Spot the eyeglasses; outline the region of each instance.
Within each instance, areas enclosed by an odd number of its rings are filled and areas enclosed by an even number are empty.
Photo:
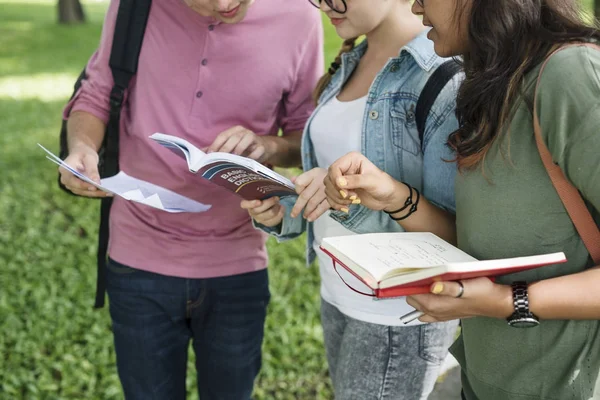
[[[415,0],[415,3],[422,8],[424,7],[424,0]]]
[[[345,0],[309,0],[310,3],[317,8],[321,9],[321,3],[324,1],[326,5],[330,8],[335,12],[340,14],[344,14],[347,10],[347,5]]]

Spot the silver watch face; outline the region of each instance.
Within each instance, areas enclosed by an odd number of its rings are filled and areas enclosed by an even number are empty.
[[[534,327],[539,325],[539,321],[537,319],[530,317],[521,317],[523,318],[518,318],[508,321],[509,325],[513,327],[520,328],[527,328]]]

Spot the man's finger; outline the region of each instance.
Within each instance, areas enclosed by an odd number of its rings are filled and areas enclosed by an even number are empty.
[[[279,201],[279,197],[272,197],[261,202],[263,203],[252,210],[253,213],[258,214],[263,213],[268,210],[274,206],[278,205]]]
[[[86,154],[82,160],[83,168],[83,173],[89,178],[93,181],[99,184],[100,182],[100,177],[98,169],[98,158],[96,154]]]
[[[208,148],[206,152],[208,153],[213,152],[219,151],[218,149],[222,147],[224,143],[228,141],[231,136],[238,132],[242,128],[239,126],[235,126],[224,131],[219,134]]]
[[[66,174],[61,174],[61,183],[71,191],[75,190],[95,192],[97,188],[89,183],[82,180],[77,177],[69,172],[64,173]]]
[[[241,137],[237,134],[233,134],[227,139],[228,140],[224,143],[218,148],[213,151],[217,152],[232,153],[233,151],[239,143],[240,139],[241,141]]]
[[[256,138],[255,135],[248,131],[241,137],[236,145],[231,152],[233,154],[240,155],[244,155],[246,152],[251,150],[251,146],[255,143]]]
[[[263,203],[259,200],[242,200],[240,204],[240,206],[242,209],[251,210],[261,205]]]
[[[280,205],[279,204],[279,208],[273,217],[267,219],[263,224],[263,225],[271,227],[276,226],[280,224],[284,216],[284,207]]]
[[[109,193],[99,190],[91,191],[72,188],[67,187],[70,191],[76,195],[84,197],[95,198],[97,198],[112,197],[113,195]]]
[[[261,145],[260,145],[250,152],[250,153],[247,157],[256,161],[261,162],[265,161],[264,158],[266,151],[265,147]]]

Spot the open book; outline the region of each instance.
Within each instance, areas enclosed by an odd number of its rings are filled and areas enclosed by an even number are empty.
[[[384,233],[362,234],[339,237],[324,238],[320,248],[334,260],[334,265],[340,265],[373,290],[375,296],[380,298],[404,296],[429,292],[430,286],[434,281],[448,281],[472,278],[483,276],[492,277],[548,265],[566,262],[566,258],[563,252],[523,257],[479,261],[433,234],[427,233],[405,232],[401,233]]]
[[[126,200],[142,204],[171,213],[192,212],[198,213],[208,211],[211,207],[211,205],[201,203],[178,194],[160,186],[130,176],[122,171],[112,177],[101,179],[100,185],[81,172],[71,166],[40,144],[37,145],[47,153],[46,158],[59,166],[61,166],[83,181],[103,191],[123,198]]]
[[[155,132],[150,138],[186,160],[190,172],[199,174],[204,178],[238,195],[247,200],[262,200],[276,196],[282,197],[296,194],[293,183],[287,178],[279,174],[267,167],[250,158],[222,152],[206,153],[201,150],[186,140],[175,136]]]

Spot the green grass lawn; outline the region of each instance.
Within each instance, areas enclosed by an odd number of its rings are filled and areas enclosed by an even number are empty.
[[[0,335],[0,400],[34,399],[118,399],[122,397],[116,371],[109,316],[106,310],[94,311],[92,305],[95,281],[95,246],[98,210],[96,202],[63,195],[56,187],[56,171],[35,145],[38,141],[56,152],[61,109],[71,92],[74,79],[97,44],[106,2],[85,2],[89,23],[81,26],[63,27],[56,24],[55,0],[0,0],[0,171]],[[272,300],[267,318],[263,368],[256,387],[256,399],[327,399],[331,397],[318,314],[319,295],[317,270],[304,268],[304,241],[299,240],[285,244],[269,243]],[[326,60],[331,62],[341,42],[326,22]],[[188,377],[189,398],[196,398],[194,373]],[[193,367],[193,353],[188,364]]]
[[[55,1],[26,1],[0,0],[0,197],[0,399],[120,399],[122,395],[116,372],[110,322],[107,310],[96,311],[92,309],[95,280],[95,246],[98,210],[96,202],[63,195],[56,187],[56,170],[35,145],[40,142],[56,152],[61,109],[71,92],[74,80],[98,42],[107,2],[88,2],[84,5],[90,21],[87,25],[66,27],[56,25]],[[269,241],[272,300],[269,309],[264,346],[264,366],[256,387],[256,399],[331,399],[318,310],[319,290],[317,269],[304,267],[303,239],[280,245]],[[339,41],[327,23],[327,47],[329,60],[337,49]],[[188,384],[190,398],[196,398],[194,374],[189,373]],[[190,372],[194,354],[190,354]]]

